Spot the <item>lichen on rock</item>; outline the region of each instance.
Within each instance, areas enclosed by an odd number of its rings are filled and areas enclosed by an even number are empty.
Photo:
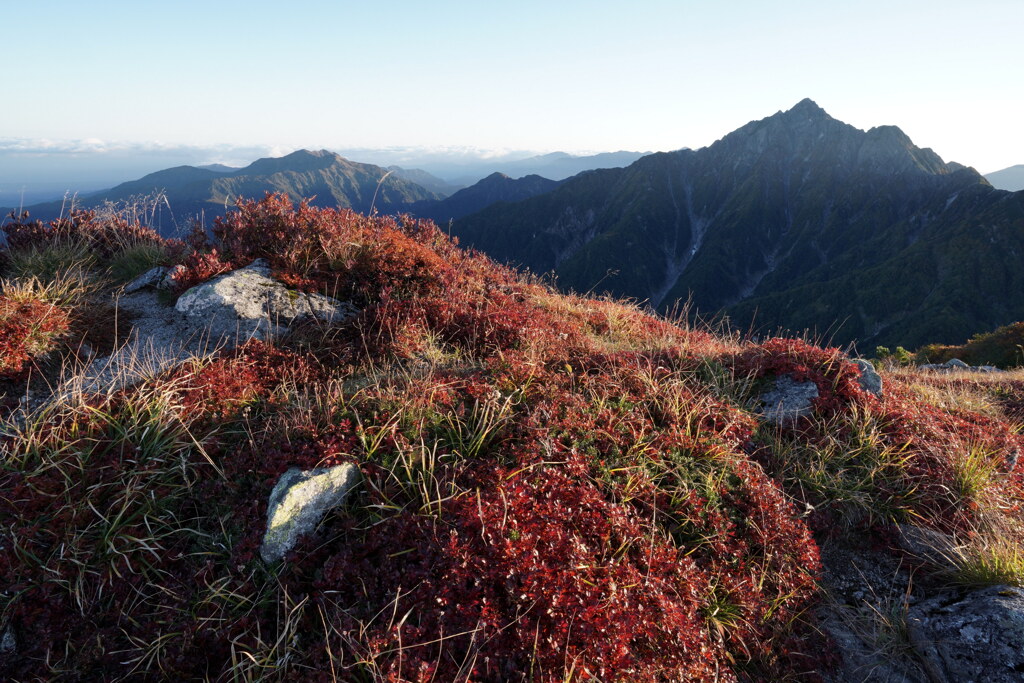
[[[323,295],[294,291],[270,277],[270,269],[261,258],[248,266],[225,274],[190,289],[180,296],[175,306],[176,310],[192,319],[204,321],[215,332],[239,337],[263,339],[270,335],[280,334],[287,325],[300,318],[311,317],[328,322],[337,322],[355,314],[355,307]]]
[[[767,421],[777,424],[785,424],[809,415],[813,412],[812,401],[819,396],[817,385],[813,382],[800,382],[787,375],[782,375],[775,380],[774,387],[759,398],[762,404],[760,411]]]
[[[341,504],[360,479],[360,473],[355,465],[348,463],[329,468],[316,468],[304,471],[293,467],[281,475],[270,496],[267,515],[267,528],[260,550],[261,557],[268,563],[281,559],[293,547],[300,537],[313,531],[328,510]]]

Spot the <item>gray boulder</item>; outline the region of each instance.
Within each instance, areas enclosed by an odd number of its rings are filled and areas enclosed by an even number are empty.
[[[125,294],[131,294],[146,289],[170,290],[173,286],[175,276],[186,269],[181,265],[176,265],[170,268],[163,266],[158,266],[150,269],[137,277],[125,286],[123,290]]]
[[[81,354],[85,365],[37,401],[62,400],[85,393],[111,392],[166,371],[191,358],[208,358],[223,350],[230,349],[252,338],[264,338],[269,333],[283,333],[291,322],[303,317],[313,317],[327,321],[340,321],[358,313],[354,306],[324,296],[291,290],[269,277],[270,269],[265,261],[258,260],[247,267],[222,276],[186,291],[174,307],[168,306],[155,290],[169,285],[174,269],[154,269],[136,280],[134,290],[117,299],[118,314],[131,329],[125,344],[110,348],[93,348],[89,354]]]
[[[162,266],[157,266],[146,271],[124,286],[124,293],[129,294],[147,288],[159,288],[168,276],[169,268]]]
[[[790,423],[801,417],[810,415],[813,411],[812,401],[819,396],[818,387],[812,382],[798,382],[788,375],[784,375],[777,378],[773,388],[760,397],[761,405],[759,410],[769,422],[782,425]]]
[[[942,373],[965,372],[997,373],[1005,371],[990,365],[971,366],[959,359],[954,358],[942,364],[935,364],[931,363],[918,366],[919,370],[927,370]]]
[[[344,464],[329,468],[316,468],[304,471],[292,467],[280,477],[269,498],[266,530],[260,550],[262,559],[269,563],[280,559],[293,548],[300,537],[313,531],[330,509],[340,505],[360,479],[360,472],[354,464]]]
[[[862,389],[875,395],[880,397],[882,394],[883,386],[882,379],[874,367],[869,361],[862,359],[854,359],[853,362],[858,368],[860,372],[859,383]]]
[[[908,626],[913,634],[918,655],[944,674],[946,680],[960,682],[1008,683],[1024,681],[1024,589],[1008,586],[992,586],[962,596],[940,595],[913,605],[907,613]]]
[[[357,311],[353,306],[323,295],[306,293],[290,289],[270,277],[270,270],[265,261],[259,259],[248,266],[220,276],[188,290],[180,296],[175,306],[176,310],[190,319],[209,327],[212,336],[234,336],[240,339],[253,338],[261,339],[282,333],[287,326],[297,319],[311,317],[327,322],[337,322],[356,315]]]

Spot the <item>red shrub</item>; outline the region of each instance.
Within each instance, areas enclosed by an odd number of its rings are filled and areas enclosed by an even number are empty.
[[[38,220],[29,220],[27,213],[4,225],[2,229],[6,235],[9,248],[16,249],[41,248],[60,241],[84,242],[95,255],[102,259],[107,258],[127,244],[148,243],[164,243],[163,239],[153,230],[136,222],[131,222],[119,216],[98,217],[96,212],[91,210],[71,209],[66,216],[44,223]]]
[[[0,377],[7,377],[16,375],[22,371],[31,359],[52,349],[57,339],[69,329],[70,317],[66,310],[53,304],[39,300],[17,302],[0,295]]]
[[[257,258],[267,259],[280,278],[291,283],[325,290],[334,295],[353,298],[361,302],[378,300],[384,291],[403,298],[417,294],[440,293],[469,271],[473,260],[484,260],[461,251],[431,222],[415,220],[407,216],[391,217],[364,216],[347,209],[316,208],[303,201],[296,209],[286,195],[269,193],[260,201],[241,201],[236,209],[217,219],[212,230],[213,240],[193,239],[193,245],[202,251],[219,250],[219,260],[235,268],[243,266]],[[478,277],[489,277],[492,266],[484,269],[476,268]]]
[[[208,252],[197,251],[189,253],[183,260],[180,266],[171,272],[171,278],[174,284],[173,288],[177,293],[182,293],[190,288],[231,270],[234,266],[221,260],[218,250],[214,248]]]
[[[304,357],[259,340],[250,340],[242,346],[224,354],[195,370],[188,367],[181,367],[165,375],[154,383],[158,388],[163,387],[174,392],[186,418],[196,416],[210,422],[216,422],[234,414],[239,406],[259,399],[266,400],[273,389],[288,381],[305,384],[312,382],[321,375]]]
[[[812,381],[818,387],[819,396],[813,401],[817,415],[826,416],[841,412],[853,401],[861,403],[871,401],[870,395],[861,388],[858,381],[859,371],[839,349],[818,347],[799,339],[773,338],[743,351],[731,360],[737,374],[757,378],[790,375],[796,382]]]
[[[525,301],[523,292],[492,291],[484,297],[469,297],[456,290],[447,296],[425,297],[404,300],[387,296],[365,316],[363,337],[375,340],[374,352],[410,357],[419,352],[428,334],[436,341],[464,350],[478,358],[507,354],[530,349],[537,358],[565,358],[585,347],[586,343],[579,331],[563,323],[545,311]]]
[[[881,421],[886,425],[885,434],[890,444],[903,447],[908,457],[908,475],[917,487],[913,499],[916,513],[931,524],[947,531],[970,534],[976,526],[977,501],[959,488],[956,472],[958,460],[964,458],[973,449],[987,459],[994,475],[989,482],[989,491],[979,494],[1009,498],[1019,506],[1024,500],[1024,482],[1020,468],[1016,473],[1010,469],[1016,460],[1013,454],[1024,452],[1024,436],[1016,433],[1012,425],[1006,422],[968,411],[947,412],[922,401],[912,392],[898,385],[889,385],[879,411]]]
[[[698,611],[709,579],[684,553],[649,533],[640,519],[556,467],[511,472],[497,467],[470,479],[474,489],[447,504],[443,522],[405,514],[389,519],[355,552],[338,552],[325,565],[319,588],[336,596],[328,604],[340,630],[357,628],[353,617],[371,620],[381,608],[407,617],[398,622],[377,618],[370,630],[367,654],[388,678],[413,681],[452,680],[467,673],[475,681],[527,680],[561,681],[570,669],[580,678],[641,681],[712,680],[724,665]],[[372,602],[337,603],[353,591],[374,597]]]

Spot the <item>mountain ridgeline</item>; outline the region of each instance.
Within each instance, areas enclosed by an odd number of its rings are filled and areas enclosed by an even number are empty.
[[[279,158],[262,158],[241,169],[218,169],[183,166],[159,171],[95,194],[82,197],[79,203],[87,207],[104,201],[121,202],[137,197],[164,193],[171,213],[166,222],[161,221],[165,233],[171,230],[170,225],[187,226],[196,215],[218,216],[234,205],[237,197],[260,198],[267,192],[283,192],[296,202],[309,197],[312,205],[325,207],[342,206],[364,213],[374,210],[384,214],[396,212],[417,201],[442,199],[443,195],[428,190],[397,172],[391,172],[376,165],[354,162],[326,150],[314,151],[300,150]],[[61,201],[28,207],[31,215],[45,220],[58,216],[63,208]]]
[[[500,172],[495,172],[471,186],[463,189],[440,201],[426,200],[412,204],[407,210],[419,217],[431,219],[441,225],[447,224],[449,220],[456,219],[474,213],[501,202],[517,202],[549,192],[559,186],[561,182],[534,175],[514,179]]]
[[[805,330],[840,343],[859,340],[864,348],[880,343],[914,346],[931,342],[959,342],[968,336],[1024,317],[1024,194],[995,190],[976,170],[944,161],[931,150],[918,148],[895,126],[882,126],[865,132],[834,119],[812,101],[804,100],[788,111],[749,123],[706,148],[648,155],[625,168],[589,171],[570,179],[553,191],[515,204],[498,204],[455,222],[452,231],[466,245],[537,272],[555,272],[561,287],[645,300],[664,312],[690,299],[693,312],[706,317],[726,314],[737,327],[756,331]]]
[[[408,213],[435,221],[462,241],[497,259],[541,273],[554,272],[561,288],[633,298],[666,313],[689,301],[691,313],[706,318],[725,317],[737,328],[758,333],[803,332],[837,343],[858,342],[864,351],[880,345],[954,344],[1024,317],[1024,192],[999,191],[973,169],[944,161],[929,149],[917,148],[900,129],[887,125],[863,131],[835,119],[809,99],[788,110],[746,125],[707,147],[641,156],[625,152],[585,157],[554,154],[523,161],[553,169],[591,168],[564,180],[528,175],[518,178],[495,172],[463,190],[424,171],[353,162],[329,151],[298,151],[283,157],[260,159],[243,168],[184,166],[168,169],[78,199],[80,207],[131,201],[160,192],[166,199],[152,217],[164,236],[187,230],[197,216],[220,216],[240,198],[260,198],[267,192],[282,192],[296,202],[310,198],[314,206],[345,206],[364,213]],[[50,220],[68,209],[61,201],[27,207],[34,219]]]

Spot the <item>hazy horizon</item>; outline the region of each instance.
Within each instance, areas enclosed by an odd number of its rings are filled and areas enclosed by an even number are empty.
[[[154,172],[183,165],[202,166],[219,164],[241,169],[260,158],[284,156],[298,150],[255,146],[240,147],[148,146],[137,144],[66,141],[16,141],[0,139],[0,206],[17,206],[58,199],[65,193],[84,194],[109,188]],[[394,147],[375,149],[329,149],[355,162],[425,170],[448,182],[468,184],[508,164],[563,150],[488,150],[467,148],[411,147]],[[627,151],[594,152],[587,150],[569,150],[568,154],[579,156]],[[627,150],[645,152],[650,150]]]
[[[640,0],[627,6],[607,0],[489,4],[451,0],[379,4],[298,0],[285,6],[267,0],[215,3],[188,0],[160,6],[117,0],[88,3],[50,0],[5,6],[5,83],[14,100],[5,107],[0,128],[0,164],[19,164],[13,174],[0,168],[0,192],[10,193],[29,183],[58,182],[51,169],[79,172],[84,158],[102,161],[85,172],[97,189],[178,163],[240,163],[297,149],[376,150],[662,151],[706,146],[738,127],[811,98],[834,117],[861,129],[896,124],[918,145],[986,174],[1024,162],[1024,137],[1018,134],[1024,91],[1016,84],[1024,47],[1017,34],[1024,23],[1024,4],[1017,0],[866,2],[850,5],[799,0],[713,4],[684,0]],[[78,40],[40,39],[66,26]],[[39,158],[59,159],[47,167]]]
[[[157,143],[113,142],[98,140],[25,140],[0,138],[0,206],[21,206],[60,198],[63,194],[85,194],[106,189],[160,170],[186,165],[195,166],[222,165],[240,169],[261,158],[284,156],[300,149],[328,149],[352,161],[371,164],[424,170],[448,182],[467,185],[495,171],[502,171],[504,165],[558,152],[576,156],[587,156],[620,152],[655,153],[684,148],[647,150],[485,149],[466,146],[396,146],[376,148],[329,148],[321,146],[287,148],[267,145],[166,145]],[[974,167],[984,176],[1004,169],[984,170]],[[948,158],[935,150],[946,161],[956,161],[972,167],[969,162]],[[757,120],[772,114],[766,113],[750,120]],[[718,139],[733,131],[724,131]]]

